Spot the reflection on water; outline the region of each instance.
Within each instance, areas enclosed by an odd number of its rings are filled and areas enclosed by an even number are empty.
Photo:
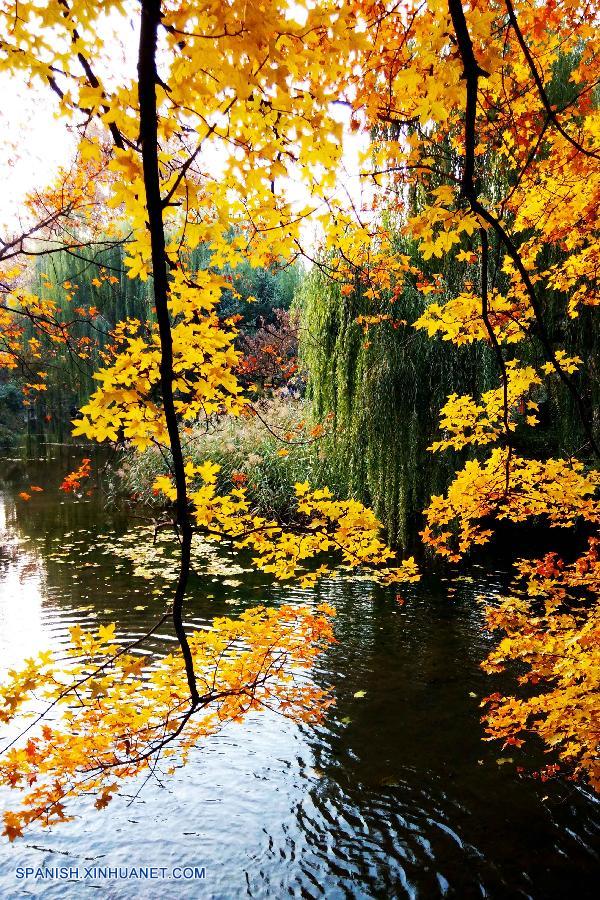
[[[23,659],[23,650],[40,650],[49,640],[44,628],[44,618],[42,614],[42,598],[46,592],[45,568],[35,553],[24,549],[17,533],[16,505],[14,499],[2,496],[0,500],[0,634],[2,667],[16,665]]]
[[[238,573],[224,586],[213,561],[194,578],[189,621],[201,627],[215,615],[231,615],[263,600],[327,598],[337,605],[336,644],[321,661],[313,677],[334,688],[338,704],[316,731],[296,726],[270,713],[231,726],[198,749],[187,767],[162,783],[150,781],[134,801],[131,786],[102,813],[83,800],[76,809],[76,820],[48,833],[40,829],[14,845],[2,842],[0,872],[1,897],[142,897],[328,897],[489,897],[580,898],[592,896],[599,820],[597,800],[571,785],[541,784],[520,778],[515,766],[537,764],[532,749],[509,753],[481,741],[478,700],[504,683],[483,674],[477,666],[488,646],[476,597],[496,593],[504,574],[461,579],[449,593],[447,582],[432,580],[403,591],[406,603],[399,607],[391,592],[359,580],[326,582],[316,593],[271,584],[250,572]],[[155,581],[133,573],[134,561],[113,556],[108,546],[132,525],[103,511],[101,496],[81,502],[60,496],[55,486],[70,466],[66,460],[17,465],[0,498],[0,659],[3,670],[41,647],[63,647],[71,623],[93,626],[115,620],[122,640],[142,634],[160,611],[163,596]],[[206,866],[205,882],[17,882],[16,866],[171,866],[183,864]],[[24,504],[16,495],[30,483],[45,485],[46,491]],[[153,650],[164,653],[168,634],[157,637]]]

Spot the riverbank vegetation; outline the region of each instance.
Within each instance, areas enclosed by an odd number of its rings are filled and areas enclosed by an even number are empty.
[[[330,606],[259,608],[237,619],[216,620],[212,631],[188,634],[185,612],[194,537],[231,541],[277,581],[312,586],[342,563],[390,586],[391,597],[434,559],[455,573],[506,528],[529,526],[543,547],[537,558],[515,560],[515,581],[486,619],[499,641],[483,667],[515,673],[514,690],[483,701],[484,735],[510,747],[538,739],[551,759],[539,777],[577,777],[599,787],[594,720],[598,712],[598,336],[593,324],[597,300],[599,171],[596,12],[574,4],[474,3],[319,2],[310,6],[172,3],[147,0],[125,12],[139,32],[138,57],[116,74],[107,70],[107,25],[91,3],[58,4],[39,20],[35,3],[4,4],[2,66],[42,82],[80,139],[74,164],[27,202],[31,224],[2,242],[2,422],[14,412],[38,434],[70,428],[75,438],[117,448],[110,492],[156,510],[158,527],[172,529],[180,556],[174,588],[157,611],[157,626],[170,621],[178,650],[150,672],[104,627],[97,635],[74,628],[69,666],[43,655],[10,675],[0,695],[4,722],[26,715],[34,695],[46,703],[0,764],[2,781],[26,792],[21,807],[4,817],[11,840],[33,821],[59,822],[75,797],[90,789],[102,809],[124,780],[144,775],[165,754],[180,760],[224,723],[268,706],[298,721],[317,722],[332,702],[326,691],[294,680],[333,641]],[[352,148],[361,155],[353,180],[344,174]],[[83,477],[80,469],[63,483],[77,492]],[[122,3],[104,4],[120,23]]]
[[[334,470],[332,458],[328,451],[328,437],[310,435],[314,430],[307,421],[310,411],[305,401],[279,397],[260,400],[247,416],[222,418],[208,430],[198,427],[186,436],[186,455],[195,465],[207,460],[219,467],[217,483],[222,490],[244,487],[252,508],[262,514],[290,521],[295,514],[294,484],[306,481],[312,484],[326,484],[337,496],[346,497],[347,485],[340,470]],[[118,467],[112,467],[109,476],[108,490],[112,501],[132,500],[149,507],[164,508],[164,498],[153,488],[156,478],[164,472],[164,460],[159,450],[150,448],[142,454],[127,452],[120,457]]]

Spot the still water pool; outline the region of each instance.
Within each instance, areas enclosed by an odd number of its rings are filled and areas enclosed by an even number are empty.
[[[540,783],[520,776],[516,767],[540,764],[533,748],[509,752],[481,740],[479,699],[512,682],[486,676],[478,668],[492,641],[483,628],[478,596],[494,597],[502,589],[506,573],[475,568],[453,583],[434,577],[403,591],[404,606],[395,602],[395,592],[358,579],[327,581],[313,592],[275,584],[246,571],[230,570],[228,558],[210,557],[193,583],[187,611],[190,626],[203,626],[215,615],[231,615],[260,602],[330,600],[337,608],[336,643],[322,658],[313,676],[319,684],[333,687],[337,703],[317,730],[296,726],[273,714],[259,714],[230,727],[197,749],[188,765],[163,782],[149,781],[135,800],[135,788],[99,813],[84,798],[75,810],[75,820],[50,832],[38,829],[11,845],[3,838],[0,850],[0,897],[83,898],[355,898],[584,898],[597,896],[599,804],[589,793],[568,783]],[[114,553],[114,542],[131,549],[138,540],[137,521],[105,511],[101,494],[77,502],[56,490],[61,478],[76,462],[49,448],[43,458],[3,463],[4,486],[0,489],[0,665],[4,671],[38,649],[64,647],[71,624],[93,627],[115,621],[121,641],[144,634],[165,602],[151,574],[164,567],[142,530],[139,535],[141,561]],[[205,869],[205,879],[146,881],[82,878],[89,867],[160,867],[168,874],[181,865]],[[17,867],[78,867],[79,880],[18,880]],[[161,653],[173,646],[167,629],[155,639],[152,652]],[[17,495],[32,483],[45,488],[25,503]],[[3,806],[16,801],[6,790],[0,794]]]

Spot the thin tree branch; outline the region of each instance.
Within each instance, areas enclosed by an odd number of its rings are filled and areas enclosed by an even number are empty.
[[[177,494],[176,504],[177,524],[181,532],[181,553],[179,575],[173,603],[173,622],[184,660],[193,709],[200,702],[192,656],[183,621],[182,611],[190,570],[192,531],[182,449],[174,400],[173,342],[168,304],[169,286],[168,281],[163,213],[159,174],[157,104],[156,95],[157,72],[156,63],[157,33],[161,18],[161,0],[142,0],[141,23],[138,63],[138,89],[140,108],[140,138],[153,271],[153,287],[161,350],[160,381],[165,419],[170,443]]]
[[[600,152],[587,149],[567,132],[558,120],[557,114],[550,102],[543,83],[530,50],[525,40],[517,20],[512,0],[504,0],[510,22],[525,57],[535,83],[541,100],[547,115],[563,138],[584,155],[600,160]]]

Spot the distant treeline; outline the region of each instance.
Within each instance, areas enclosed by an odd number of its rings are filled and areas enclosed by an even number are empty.
[[[48,362],[47,390],[24,401],[20,369],[12,370],[0,385],[0,446],[11,446],[25,434],[62,440],[69,438],[71,418],[94,390],[93,372],[102,364],[100,353],[116,323],[128,317],[152,322],[151,280],[130,279],[123,261],[127,251],[126,244],[114,244],[100,250],[80,249],[76,253],[65,250],[37,257],[31,271],[28,287],[35,294],[53,300],[58,306],[65,321],[75,318],[79,320],[69,330],[71,347],[83,339],[82,350],[89,355],[87,359],[52,340],[31,325],[25,329],[24,344],[33,338],[40,341],[42,358]],[[301,277],[300,266],[294,264],[278,267],[253,269],[249,264],[224,273],[231,279],[231,291],[225,291],[218,312],[223,318],[233,315],[243,316],[237,326],[246,334],[251,334],[264,323],[274,322],[276,309],[289,309]],[[190,255],[191,270],[202,270],[208,263],[207,253],[201,248]]]

